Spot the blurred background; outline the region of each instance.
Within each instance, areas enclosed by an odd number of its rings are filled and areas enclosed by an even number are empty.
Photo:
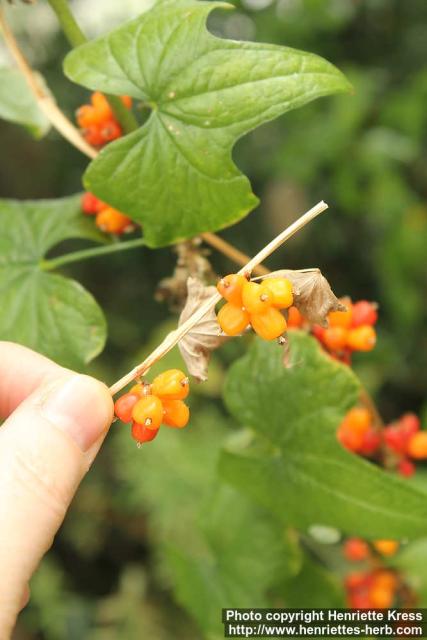
[[[379,342],[375,352],[355,358],[355,370],[378,401],[382,415],[387,422],[410,410],[427,418],[426,389],[427,345],[427,3],[423,0],[241,0],[233,13],[215,11],[208,27],[220,37],[276,43],[318,53],[343,70],[354,85],[354,95],[324,98],[260,128],[239,142],[235,149],[235,162],[249,176],[262,205],[242,222],[220,234],[248,254],[253,254],[298,215],[322,198],[328,202],[331,210],[273,256],[267,265],[272,268],[320,267],[337,294],[377,301],[380,305]],[[137,450],[125,428],[114,426],[97,463],[82,486],[55,544],[33,581],[31,602],[21,617],[15,638],[37,640],[119,638],[186,639],[205,637],[179,603],[165,552],[169,543],[201,545],[197,528],[203,520],[203,506],[215,476],[215,462],[222,438],[234,433],[219,396],[226,366],[244,347],[235,341],[215,355],[210,380],[194,392],[192,429],[185,440],[169,433],[151,448]],[[158,282],[172,273],[177,258],[171,249],[136,251],[75,265],[66,271],[92,292],[106,313],[110,334],[105,351],[88,370],[108,383],[119,377],[155,345],[175,320],[167,306],[154,298]],[[88,161],[54,132],[38,143],[21,128],[0,121],[0,197],[21,199],[59,197],[81,191],[81,176]],[[63,77],[60,62],[68,49],[50,9],[43,0],[32,7],[15,5],[9,9],[9,18],[32,65],[42,72],[61,106],[70,117],[89,94]],[[79,23],[93,37],[136,15],[152,3],[141,0],[77,0],[73,3]],[[233,270],[230,262],[213,253],[209,259],[219,275]],[[0,51],[0,64],[7,63],[7,55]],[[176,354],[170,355],[169,363],[178,363]],[[303,595],[293,606],[303,606]]]

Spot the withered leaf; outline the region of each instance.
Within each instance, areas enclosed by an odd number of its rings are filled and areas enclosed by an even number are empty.
[[[216,317],[215,310],[211,309],[180,341],[178,344],[181,354],[187,366],[188,372],[193,376],[200,381],[206,381],[208,367],[211,351],[217,348],[227,340],[227,336],[221,333]],[[179,319],[179,325],[183,324],[202,304],[216,292],[216,287],[212,286],[205,286],[201,281],[191,276],[187,281],[187,300]]]
[[[328,325],[327,316],[330,311],[344,311],[346,308],[338,299],[333,292],[327,280],[318,268],[313,269],[293,270],[281,270],[273,272],[262,278],[263,279],[274,277],[284,277],[289,279],[293,285],[294,295],[294,304],[305,318],[312,324],[318,324],[324,327]]]

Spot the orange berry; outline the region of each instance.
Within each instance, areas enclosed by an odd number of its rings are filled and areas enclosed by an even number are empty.
[[[281,312],[277,309],[273,307],[269,307],[262,313],[250,315],[251,324],[255,332],[261,337],[266,340],[272,340],[282,335],[287,329],[287,325],[286,320]]]
[[[98,113],[101,120],[106,120],[112,118],[112,111],[107,99],[103,93],[97,91],[91,94],[91,102],[94,108]]]
[[[352,304],[350,298],[345,298],[340,301],[346,306],[347,310],[345,311],[331,311],[328,315],[328,322],[330,327],[335,327],[350,328],[352,321]]]
[[[242,290],[242,297],[243,305],[249,314],[258,314],[262,313],[272,305],[272,295],[264,282],[260,284],[246,280]]]
[[[154,439],[158,435],[159,429],[154,429],[146,427],[145,425],[134,422],[132,425],[132,430],[131,432],[133,439],[140,443],[148,442]]]
[[[173,400],[183,400],[189,395],[189,379],[185,373],[177,369],[171,369],[162,373],[155,377],[152,383],[152,393],[160,398],[168,401]]]
[[[163,417],[163,406],[161,401],[156,395],[151,395],[138,399],[132,411],[132,418],[137,424],[144,425],[149,429],[158,429],[162,423]]]
[[[242,306],[242,290],[244,285],[247,281],[243,275],[237,274],[231,274],[222,278],[217,284],[217,289],[224,299],[233,304],[238,306]]]
[[[129,110],[132,106],[132,98],[129,96],[125,95],[120,98],[124,106],[128,108]]]
[[[353,452],[359,452],[359,451],[363,445],[364,438],[362,433],[360,433],[353,431],[344,423],[338,428],[337,435],[337,439],[344,447]]]
[[[289,308],[293,303],[293,290],[292,283],[286,278],[266,278],[262,283],[270,293],[272,297],[272,305],[279,309]]]
[[[370,413],[368,409],[364,407],[354,407],[347,413],[344,420],[349,427],[354,431],[363,434],[367,432],[371,425],[372,418]]]
[[[90,127],[94,125],[99,125],[102,120],[97,110],[91,105],[84,104],[76,112],[76,120],[79,127],[83,129]]]
[[[375,330],[372,326],[368,325],[364,325],[353,329],[348,330],[347,341],[347,346],[351,349],[355,351],[371,351],[375,347],[376,341],[376,334]]]
[[[131,388],[129,392],[130,393],[137,395],[139,397],[144,397],[148,395],[151,395],[151,385],[148,383],[138,383]]]
[[[397,575],[393,571],[385,569],[380,569],[373,574],[373,586],[382,588],[387,589],[391,591],[395,591],[398,586],[399,581]]]
[[[322,340],[327,349],[331,351],[339,351],[346,347],[348,330],[346,328],[339,326],[332,326],[325,329],[323,333]]]
[[[188,423],[190,415],[189,407],[181,400],[171,400],[169,401],[164,401],[163,404],[164,412],[163,419],[163,423],[170,427],[181,428],[185,427]]]
[[[120,235],[131,229],[133,226],[132,220],[114,208],[106,206],[108,207],[98,213],[96,217],[96,224],[101,231],[114,234]]]
[[[232,336],[236,336],[242,333],[246,329],[250,322],[249,314],[243,309],[241,307],[228,302],[220,310],[217,315],[217,321],[223,332],[227,335]]]
[[[412,458],[418,460],[427,459],[427,431],[419,431],[411,435],[407,447],[407,454]]]
[[[304,318],[300,312],[299,311],[297,307],[293,306],[291,306],[288,310],[288,320],[287,320],[289,329],[290,328],[297,328],[301,327],[304,323]]]
[[[132,415],[133,409],[139,398],[137,394],[130,393],[126,393],[118,399],[115,403],[114,407],[115,415],[123,422],[128,423],[132,421]]]
[[[382,540],[376,540],[372,542],[372,544],[375,550],[382,555],[387,557],[395,555],[399,547],[399,542],[394,540],[380,539]]]
[[[371,608],[390,608],[394,600],[394,590],[380,586],[374,586],[370,589],[368,594]]]

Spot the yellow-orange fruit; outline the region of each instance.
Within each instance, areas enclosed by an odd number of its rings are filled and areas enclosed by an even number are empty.
[[[347,413],[344,419],[344,422],[352,431],[363,434],[367,432],[371,425],[372,419],[369,410],[364,407],[354,407]]]
[[[287,330],[287,323],[282,313],[274,307],[270,307],[262,313],[251,315],[251,324],[255,332],[261,337],[266,340],[272,340],[282,335]]]
[[[352,303],[349,298],[345,298],[340,301],[347,307],[346,311],[331,311],[328,315],[328,322],[330,327],[337,327],[350,328],[352,321]]]
[[[327,328],[323,331],[322,340],[325,346],[331,351],[340,351],[346,346],[347,342],[347,337],[348,331],[346,328],[339,326],[332,326]]]
[[[292,283],[286,278],[266,278],[262,283],[272,295],[272,305],[280,309],[285,309],[291,307],[293,303],[293,290]]]
[[[183,400],[189,395],[189,378],[185,373],[177,369],[171,369],[161,373],[156,377],[154,379],[151,386],[151,392],[163,400]]]
[[[245,282],[242,292],[242,297],[243,305],[249,314],[257,314],[262,313],[272,305],[272,295],[264,283],[259,284],[254,282]]]
[[[185,427],[188,423],[190,415],[189,407],[181,400],[172,400],[170,401],[164,401],[163,404],[164,413],[163,418],[163,423],[170,427],[181,428]]]
[[[376,341],[376,334],[375,330],[372,326],[368,325],[364,325],[359,327],[349,330],[347,336],[347,346],[351,349],[357,351],[371,351],[375,347]]]
[[[132,228],[132,220],[117,210],[111,207],[107,207],[98,213],[95,221],[98,228],[106,233],[121,234]]]
[[[231,274],[222,278],[217,284],[217,289],[224,299],[229,302],[238,306],[242,306],[242,292],[244,284],[248,281],[246,279],[243,275],[237,274]]]
[[[242,309],[241,307],[228,302],[220,310],[217,315],[217,320],[219,325],[224,333],[230,336],[235,336],[241,334],[249,324],[250,320],[249,315],[246,310]]]
[[[135,405],[132,412],[132,419],[137,423],[145,426],[150,429],[158,429],[162,423],[163,417],[163,406],[161,400],[156,396],[152,395],[140,398]]]
[[[427,458],[427,431],[420,431],[413,434],[410,438],[407,447],[407,454],[412,458],[421,460]]]
[[[381,539],[379,540],[375,540],[372,544],[375,550],[379,553],[384,556],[392,556],[396,553],[399,548],[399,542],[394,540]]]

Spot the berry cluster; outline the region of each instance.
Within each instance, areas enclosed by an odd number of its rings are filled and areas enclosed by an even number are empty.
[[[81,207],[84,214],[96,216],[95,221],[98,228],[103,232],[118,235],[132,232],[135,228],[135,226],[129,217],[100,200],[90,192],[86,192],[82,197]]]
[[[346,560],[352,563],[366,562],[370,568],[363,571],[349,573],[345,579],[345,587],[347,599],[347,605],[352,608],[387,608],[395,604],[404,587],[402,579],[397,572],[380,566],[383,558],[389,558],[395,555],[400,547],[399,542],[392,540],[375,540],[371,544],[360,538],[353,537],[346,540],[343,546],[343,553]]]
[[[347,603],[348,607],[356,609],[370,608],[390,608],[396,601],[401,583],[400,576],[394,571],[382,568],[358,572],[353,572],[347,575],[345,581],[345,587]]]
[[[338,428],[337,437],[342,445],[355,453],[369,457],[376,453],[382,444],[382,436],[380,431],[373,422],[371,413],[366,407],[353,407],[346,415],[343,421]]]
[[[369,457],[377,456],[379,462],[388,469],[395,470],[401,475],[407,477],[412,476],[416,470],[414,461],[427,460],[427,431],[421,430],[420,420],[415,414],[411,413],[404,414],[400,419],[380,429],[375,424],[371,413],[366,407],[355,407],[347,413],[337,432],[337,437],[341,444],[352,452]]]
[[[293,304],[293,295],[292,284],[288,279],[279,277],[266,279],[259,284],[251,281],[239,274],[231,274],[221,279],[217,285],[217,289],[227,302],[219,311],[217,317],[218,323],[225,334],[231,336],[239,335],[250,325],[259,336],[266,340],[272,340],[279,337],[287,331],[287,322],[281,310],[287,309]]]
[[[132,423],[132,437],[139,443],[144,443],[153,440],[157,435],[162,424],[176,428],[182,428],[186,426],[189,420],[189,407],[182,401],[189,395],[189,380],[185,373],[176,369],[171,369],[160,374],[150,383],[140,383],[134,386],[130,391],[119,398],[115,404],[115,414],[123,423]]]
[[[122,136],[122,130],[119,124],[115,118],[112,110],[105,96],[99,92],[94,92],[91,96],[91,104],[82,105],[76,112],[76,120],[83,136],[89,144],[98,148]],[[124,105],[129,109],[132,107],[132,99],[128,96],[122,96],[121,99]]]
[[[346,307],[346,311],[336,311],[328,313],[328,327],[324,328],[317,325],[312,326],[313,334],[330,354],[341,361],[350,364],[352,351],[371,351],[376,345],[376,334],[374,326],[378,318],[376,304],[363,300],[353,303],[348,299],[343,299],[343,303]]]

